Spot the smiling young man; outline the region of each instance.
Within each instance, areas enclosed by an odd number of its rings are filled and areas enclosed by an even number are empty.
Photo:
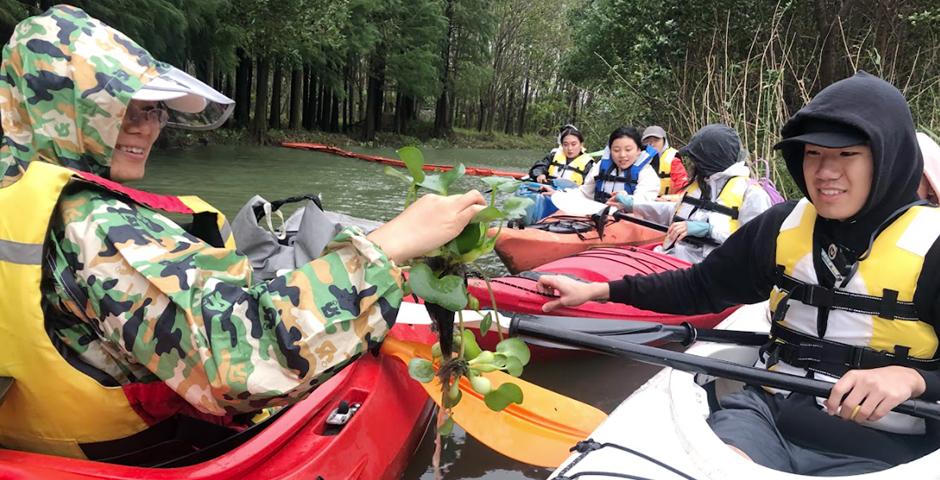
[[[651,276],[628,277],[608,283],[581,284],[563,277],[540,277],[540,289],[561,295],[544,307],[547,312],[559,306],[607,299],[655,311],[684,314],[716,312],[730,305],[770,299],[772,341],[762,350],[759,365],[777,371],[834,382],[832,393],[827,400],[752,386],[722,399],[722,407],[707,419],[718,437],[757,463],[786,472],[816,475],[847,475],[880,470],[918,457],[940,446],[936,425],[890,410],[908,398],[940,399],[937,357],[940,314],[940,211],[919,200],[916,193],[923,168],[911,114],[903,95],[891,85],[863,71],[826,88],[785,124],[779,145],[789,171],[806,198],[776,206],[745,225],[700,264],[688,269]]]

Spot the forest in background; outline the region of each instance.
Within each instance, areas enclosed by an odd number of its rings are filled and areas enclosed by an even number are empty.
[[[0,0],[0,33],[5,42],[17,21],[57,3],[72,3],[129,35],[159,58],[189,71],[237,101],[235,114],[226,127],[263,143],[284,132],[332,132],[369,142],[385,131],[422,141],[453,136],[455,131],[487,135],[552,137],[563,123],[576,123],[587,136],[589,148],[600,148],[609,132],[618,125],[663,125],[679,145],[706,123],[724,122],[736,127],[754,158],[774,158],[771,148],[784,121],[823,87],[861,68],[885,78],[906,93],[919,126],[936,131],[940,123],[940,5],[934,0],[555,0],[102,0],[48,1]]]

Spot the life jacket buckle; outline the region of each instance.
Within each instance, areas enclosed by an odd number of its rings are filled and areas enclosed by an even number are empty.
[[[850,355],[851,360],[848,366],[851,369],[856,369],[863,368],[864,362],[864,357],[867,350],[863,347],[852,346],[851,350]]]

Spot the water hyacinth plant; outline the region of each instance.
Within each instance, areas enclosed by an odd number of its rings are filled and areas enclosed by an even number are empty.
[[[505,338],[497,326],[500,341],[493,352],[480,349],[473,331],[465,328],[461,312],[465,310],[479,311],[479,301],[467,292],[466,277],[473,274],[487,277],[475,263],[481,256],[493,251],[497,235],[487,236],[490,223],[505,221],[522,216],[532,200],[514,196],[509,198],[500,206],[496,206],[497,194],[515,192],[519,182],[511,178],[487,177],[482,179],[489,191],[489,205],[477,214],[457,237],[424,257],[412,261],[408,268],[407,288],[415,295],[423,299],[437,331],[439,341],[432,346],[433,360],[415,358],[409,362],[409,375],[418,381],[425,383],[439,381],[442,389],[441,403],[444,407],[438,421],[438,447],[434,464],[437,469],[441,435],[448,435],[454,424],[448,412],[461,401],[460,378],[466,377],[475,392],[482,396],[487,406],[497,412],[514,403],[523,403],[522,391],[517,385],[507,382],[495,389],[483,373],[501,370],[515,377],[519,377],[531,357],[527,345],[519,338]],[[422,153],[416,147],[405,147],[397,151],[407,168],[407,174],[386,165],[385,173],[407,183],[405,207],[417,200],[421,189],[448,196],[450,186],[464,174],[465,168],[461,163],[451,170],[438,174],[428,174],[423,171],[424,161]],[[483,336],[492,328],[493,314],[489,312],[484,315],[479,328]],[[495,299],[490,291],[491,305],[496,309]]]

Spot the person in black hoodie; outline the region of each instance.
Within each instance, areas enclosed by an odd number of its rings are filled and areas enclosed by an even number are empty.
[[[542,307],[546,311],[591,300],[610,300],[664,313],[693,314],[719,311],[731,305],[770,300],[772,340],[762,350],[759,365],[779,371],[836,382],[827,400],[752,386],[722,399],[722,407],[707,420],[719,438],[759,464],[790,473],[821,475],[848,475],[880,470],[911,460],[939,447],[936,425],[890,410],[906,399],[940,400],[937,352],[940,304],[940,211],[919,200],[916,191],[924,168],[910,110],[902,94],[890,84],[863,71],[825,88],[785,124],[779,144],[789,171],[806,198],[780,204],[745,225],[701,263],[689,269],[590,284],[556,276],[541,276],[539,286],[544,293],[560,295]]]

